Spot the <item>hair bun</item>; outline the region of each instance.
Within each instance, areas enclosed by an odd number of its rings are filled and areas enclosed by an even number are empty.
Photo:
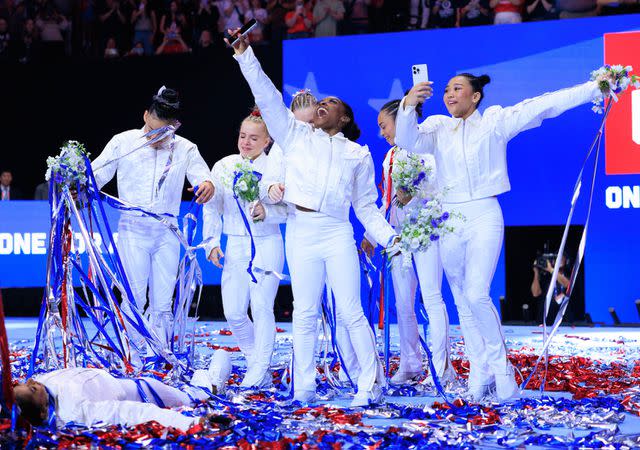
[[[483,86],[483,87],[491,82],[491,77],[485,74],[477,77],[478,82]]]
[[[179,109],[179,96],[177,91],[173,89],[169,88],[164,88],[159,94],[154,96],[153,99],[154,101],[163,105],[163,106],[167,106],[172,108]]]

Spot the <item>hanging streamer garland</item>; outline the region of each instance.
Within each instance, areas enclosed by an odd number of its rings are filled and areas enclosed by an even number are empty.
[[[90,365],[107,369],[118,376],[142,370],[145,366],[141,358],[146,346],[150,347],[156,355],[149,363],[164,361],[172,366],[176,378],[186,371],[193,356],[193,342],[188,352],[185,342],[187,319],[196,290],[202,287],[201,271],[194,252],[205,245],[207,241],[192,246],[200,206],[193,202],[183,221],[182,232],[178,227],[179,218],[166,214],[158,215],[99,192],[84,146],[72,140],[63,147],[60,155],[49,160],[51,227],[47,268],[47,281],[29,373],[34,373],[39,360],[38,370]],[[175,319],[169,349],[137,308],[106,217],[103,201],[120,211],[133,212],[154,218],[167,226],[185,249],[177,280],[174,309]],[[71,244],[71,228],[72,220],[76,223],[87,251],[88,269],[84,269],[81,258]],[[169,126],[146,133],[147,142],[136,150],[174,136],[176,127]],[[97,330],[93,336],[88,333],[79,315],[79,309],[84,312]],[[62,361],[55,341],[56,335],[62,336]],[[79,278],[82,294],[73,288],[74,274]],[[165,178],[169,169],[165,168],[161,179]],[[77,202],[85,207],[79,208]]]

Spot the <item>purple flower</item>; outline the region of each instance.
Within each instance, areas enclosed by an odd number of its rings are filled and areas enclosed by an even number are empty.
[[[411,217],[410,219],[410,223],[413,224],[417,223],[417,219],[415,217]]]
[[[431,223],[432,227],[437,228],[438,228],[440,224],[438,220],[439,219],[432,219]]]
[[[433,234],[431,235],[430,236],[430,240],[433,242],[438,241],[440,236],[438,235]]]
[[[604,66],[605,69],[609,69],[612,67],[610,65],[606,64]]]
[[[443,221],[446,221],[449,217],[450,216],[448,212],[444,212],[441,217],[442,222]]]
[[[413,185],[416,186],[418,186],[426,176],[425,172],[424,171],[419,173],[417,178],[413,181]]]

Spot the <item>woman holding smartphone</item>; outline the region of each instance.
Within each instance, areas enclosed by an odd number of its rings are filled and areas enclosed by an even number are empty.
[[[360,135],[352,111],[348,104],[336,97],[328,97],[318,103],[312,125],[298,121],[283,103],[282,96],[264,73],[246,39],[242,36],[234,46],[235,57],[262,113],[270,134],[283,151],[287,159],[284,200],[295,207],[295,227],[288,237],[295,263],[290,268],[294,298],[293,327],[294,374],[294,399],[303,402],[315,401],[316,380],[315,353],[317,319],[322,289],[327,278],[335,295],[337,316],[345,325],[361,370],[357,381],[358,391],[352,403],[353,406],[364,406],[381,401],[380,367],[373,334],[365,317],[360,300],[360,272],[357,251],[349,218],[349,210],[352,205],[358,218],[375,240],[388,246],[400,239],[375,206],[377,196],[373,172],[373,162],[368,149],[354,142]]]
[[[501,401],[517,396],[519,392],[513,369],[508,359],[499,315],[490,297],[490,287],[502,247],[504,223],[497,195],[510,190],[506,161],[506,144],[522,131],[539,126],[544,119],[555,117],[567,110],[589,102],[601,94],[596,82],[590,82],[525,100],[511,107],[491,106],[482,114],[477,110],[484,96],[483,88],[491,80],[485,75],[480,76],[464,73],[450,79],[444,91],[443,101],[451,116],[433,115],[417,126],[416,105],[423,103],[433,92],[430,81],[416,84],[402,101],[397,118],[396,144],[411,151],[434,154],[436,162],[438,186],[445,189],[445,209],[465,217],[465,221],[453,219],[454,232],[442,239],[440,247],[443,265],[457,304],[468,307],[459,311],[468,357],[470,361],[469,392],[476,401],[483,398],[495,379],[497,397]]]

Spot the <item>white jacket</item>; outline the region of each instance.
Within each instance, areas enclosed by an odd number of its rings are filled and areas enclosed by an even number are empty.
[[[214,164],[211,174],[216,190],[213,199],[204,206],[204,213],[203,238],[212,238],[207,247],[208,253],[212,249],[219,246],[221,234],[240,236],[248,236],[247,230],[233,195],[231,184],[236,164],[242,161],[242,156],[236,154],[227,156]],[[271,205],[263,204],[266,214],[265,221],[254,223],[250,216],[248,203],[239,198],[238,201],[244,210],[254,236],[266,236],[280,233],[279,224],[286,222],[286,205]],[[252,162],[256,171],[262,174],[267,167],[269,156],[263,153]]]
[[[33,378],[45,385],[54,397],[57,427],[61,427],[70,422],[92,426],[104,424],[126,425],[130,426],[154,420],[165,426],[172,426],[185,431],[198,422],[198,418],[188,417],[176,411],[161,408],[152,403],[143,403],[133,398],[129,398],[127,391],[122,387],[121,380],[115,378],[103,369],[78,368],[71,368],[53,371]],[[163,400],[167,407],[184,406],[179,398],[168,398],[164,395]]]
[[[283,150],[286,161],[284,201],[317,211],[340,220],[349,221],[349,206],[353,206],[356,216],[377,242],[389,243],[395,235],[393,228],[388,224],[376,206],[377,193],[375,185],[373,161],[367,147],[346,139],[342,133],[330,136],[322,130],[314,128],[309,124],[296,120],[293,114],[284,104],[280,93],[263,71],[251,48],[249,48],[241,55],[235,55],[244,76],[248,82],[272,138]]]
[[[392,152],[394,163],[405,159],[409,153],[405,150],[396,146],[390,149],[386,154],[383,163],[382,186],[383,191],[382,198],[382,204],[379,211],[386,217],[388,211],[389,216],[389,222],[399,233],[402,222],[405,216],[404,212],[404,208],[400,208],[392,202],[387,206],[387,193],[390,189],[390,199],[394,199],[396,188],[395,184],[391,179],[391,186],[388,185]],[[435,172],[435,164],[433,155],[423,155],[425,167],[430,166]],[[365,238],[374,244],[376,243],[371,234],[365,233]],[[404,207],[409,207],[415,199],[413,199]],[[430,177],[434,177],[433,173]]]
[[[555,117],[567,110],[588,102],[597,97],[600,93],[596,82],[588,82],[583,84],[525,100],[511,107],[490,106],[482,115],[478,110],[465,120],[442,115],[431,116],[418,126],[414,107],[404,107],[404,98],[399,109],[396,121],[396,144],[411,151],[434,154],[437,168],[437,178],[439,187],[446,190],[445,202],[459,203],[498,195],[511,190],[507,170],[506,145],[519,132],[539,126],[544,119]]]
[[[122,200],[143,208],[148,211],[156,213],[168,213],[178,216],[185,176],[193,187],[210,179],[209,168],[200,154],[196,145],[186,139],[176,135],[171,166],[162,187],[158,190],[158,185],[167,164],[170,152],[170,142],[165,143],[161,148],[155,149],[149,146],[132,151],[146,142],[144,129],[134,129],[115,135],[106,146],[101,154],[91,163],[99,189],[110,181],[117,172],[118,195]],[[135,215],[140,213],[126,213]]]

